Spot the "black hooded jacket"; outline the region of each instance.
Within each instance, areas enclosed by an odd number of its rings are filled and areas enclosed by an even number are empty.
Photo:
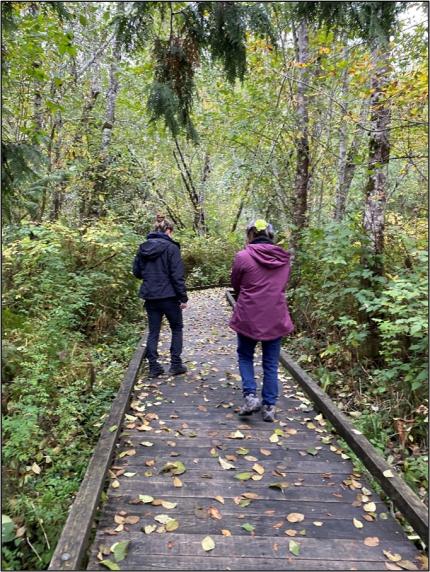
[[[133,267],[133,273],[135,277],[143,279],[139,293],[140,297],[147,300],[154,299],[160,299],[176,297],[184,304],[188,301],[186,290],[184,275],[184,267],[180,252],[180,245],[165,234],[161,232],[154,232],[147,235],[147,241],[141,244],[134,260]]]

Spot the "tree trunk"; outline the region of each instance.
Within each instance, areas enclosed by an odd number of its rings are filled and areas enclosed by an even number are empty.
[[[339,156],[339,177],[338,186],[336,190],[336,194],[334,215],[334,220],[338,221],[342,221],[345,215],[348,196],[357,165],[356,161],[356,157],[359,149],[363,131],[361,125],[366,122],[368,107],[364,102],[360,114],[359,124],[354,133],[349,149],[347,151],[346,123],[342,122],[340,129]]]
[[[390,148],[389,132],[390,118],[390,109],[386,94],[390,70],[389,61],[388,42],[379,42],[375,43],[372,50],[373,72],[371,79],[370,115],[371,129],[369,136],[368,165],[369,178],[365,190],[365,201],[363,219],[363,226],[368,238],[368,245],[362,261],[363,267],[371,271],[370,278],[363,278],[363,288],[374,290],[377,285],[372,278],[382,276],[384,271],[384,265],[383,261],[386,194],[386,170],[389,162]],[[371,312],[365,312],[364,319],[368,326],[369,334],[365,342],[363,349],[366,356],[374,361],[379,359],[380,338],[377,322],[373,319],[379,316]]]
[[[305,226],[307,222],[307,213],[308,191],[310,177],[309,168],[310,164],[309,155],[309,140],[308,131],[309,127],[308,108],[308,89],[307,85],[308,79],[309,52],[308,33],[306,23],[302,20],[299,24],[297,30],[293,27],[293,32],[295,45],[296,57],[299,67],[298,72],[299,78],[297,92],[297,131],[296,148],[297,152],[295,184],[295,192],[293,210],[293,216],[294,230],[292,238],[293,246],[296,247],[302,230]]]
[[[371,130],[369,134],[369,145],[368,166],[369,176],[365,191],[365,204],[363,220],[363,224],[370,242],[369,255],[366,260],[366,266],[378,276],[383,274],[384,233],[385,221],[386,189],[386,172],[389,161],[390,149],[389,133],[390,117],[390,110],[386,94],[389,77],[388,46],[380,43],[373,48],[372,55],[374,70],[371,82],[372,93],[370,99],[370,108]]]
[[[93,191],[89,205],[88,216],[92,218],[98,218],[102,215],[104,210],[103,206],[106,189],[106,173],[109,163],[109,152],[115,120],[116,101],[119,88],[118,74],[119,70],[119,63],[121,60],[121,41],[117,32],[112,54],[112,58],[109,71],[109,86],[107,94],[107,103],[105,119],[102,128],[102,138],[101,142],[99,163],[96,167],[96,171]],[[118,16],[124,13],[124,2],[116,2]]]
[[[209,175],[211,171],[209,154],[206,152],[205,156],[203,169],[201,182],[199,191],[198,196],[198,216],[197,225],[198,233],[203,236],[207,235],[207,230],[205,213],[204,208],[204,196],[205,186]]]

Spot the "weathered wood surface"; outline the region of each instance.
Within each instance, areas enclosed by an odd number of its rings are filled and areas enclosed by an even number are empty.
[[[71,507],[69,514],[49,566],[49,570],[77,570],[81,569],[91,530],[93,520],[105,482],[106,477],[121,428],[122,423],[143,358],[146,336],[145,334],[139,342],[111,408],[110,412],[101,431],[100,437],[75,500]]]
[[[397,554],[419,567],[419,552],[406,536],[385,505],[353,467],[345,452],[337,445],[322,416],[316,414],[309,402],[288,376],[281,373],[282,384],[276,424],[263,423],[259,413],[239,420],[235,411],[242,398],[237,368],[235,336],[228,328],[230,312],[221,290],[192,294],[185,318],[186,345],[184,352],[190,367],[189,374],[177,378],[141,379],[136,385],[111,471],[108,498],[99,515],[95,537],[89,552],[88,570],[106,570],[100,563],[100,547],[110,547],[117,541],[130,540],[126,558],[118,564],[124,570],[386,570],[387,553]],[[178,521],[179,527],[173,532],[143,532],[144,526],[159,525],[154,518],[163,514]],[[165,463],[181,461],[187,470],[179,476],[181,486],[174,486],[173,477],[161,471]],[[234,476],[247,471],[257,479],[256,463],[265,469],[260,480],[239,481]],[[139,495],[151,495],[155,500],[175,503],[173,508],[139,502]],[[201,542],[207,535],[215,541],[215,548],[208,553],[203,550]],[[286,517],[292,513],[303,514],[302,522],[291,523]],[[222,470],[219,457],[235,465],[235,469]],[[296,556],[289,550],[292,539],[299,544],[300,553]],[[169,348],[168,328],[162,332],[163,348]],[[289,483],[282,490],[269,487],[274,482]],[[245,493],[258,495],[244,507]],[[255,528],[251,533],[242,528],[247,522]],[[162,349],[161,356],[167,362],[168,350]],[[244,438],[231,438],[237,430]],[[361,523],[363,528],[356,528],[353,518]],[[101,557],[113,561],[112,553]],[[276,429],[278,442],[272,441]],[[260,367],[256,371],[261,380]]]

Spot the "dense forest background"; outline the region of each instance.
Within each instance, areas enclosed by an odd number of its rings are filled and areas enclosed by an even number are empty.
[[[174,221],[185,261],[188,286],[227,284],[233,255],[244,244],[244,227],[257,214],[273,223],[279,244],[296,249],[288,298],[297,331],[285,346],[313,376],[423,499],[427,496],[427,218],[427,101],[427,2],[2,2],[3,115],[2,120],[3,306],[3,558],[3,569],[46,569],[104,419],[142,327],[142,311],[130,265],[135,252],[160,211]]]

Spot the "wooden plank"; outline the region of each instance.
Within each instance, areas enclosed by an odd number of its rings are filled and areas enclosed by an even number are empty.
[[[349,502],[328,503],[321,501],[289,500],[281,495],[276,499],[263,499],[254,501],[247,507],[234,514],[245,514],[251,517],[258,517],[269,511],[281,517],[292,512],[304,513],[307,519],[317,520],[330,519],[340,519],[352,521],[352,518],[361,518],[363,514],[362,508],[355,507]],[[190,492],[185,496],[177,497],[174,491],[170,490],[150,496],[178,503],[178,509],[188,512],[198,507],[206,507],[213,506],[216,502],[213,497],[208,496],[211,492],[206,496],[196,497]],[[118,511],[123,510],[132,515],[142,504],[135,505],[136,494],[130,494],[125,496],[109,497],[109,506]],[[380,514],[387,511],[386,507],[380,500],[376,502],[378,517],[381,521]],[[149,505],[144,505],[147,512],[156,514],[160,513],[160,508]],[[227,505],[233,505],[233,497],[225,494],[224,498]],[[225,505],[217,504],[219,510],[225,510]],[[150,494],[154,491],[145,490],[138,493]],[[391,518],[385,522],[395,523],[399,527],[395,520]],[[103,509],[107,510],[108,506]]]
[[[128,495],[151,494],[152,496],[167,495],[169,491],[176,498],[193,495],[197,498],[201,497],[216,496],[232,497],[239,496],[245,492],[254,492],[261,495],[264,491],[265,499],[279,499],[284,498],[290,500],[318,502],[321,498],[321,490],[310,487],[289,487],[282,492],[277,489],[270,488],[266,485],[259,485],[257,481],[250,485],[247,481],[243,483],[213,481],[213,479],[187,480],[181,475],[183,486],[179,488],[173,493],[171,478],[163,482],[150,479],[146,481],[131,479],[122,480],[120,488],[109,488],[109,497],[121,497]],[[332,487],[328,487],[327,494],[323,497],[328,506],[341,502],[354,502],[356,495],[353,491],[345,490],[341,493],[332,491]],[[383,509],[385,505],[381,504],[378,508]]]
[[[48,570],[79,570],[84,556],[91,530],[92,521],[99,502],[99,498],[104,486],[106,476],[115,448],[115,444],[121,430],[121,426],[144,355],[146,343],[146,332],[140,340],[128,367],[118,392],[114,400],[109,414],[102,428],[99,440],[95,448],[77,495],[72,505],[67,519],[49,566]]]
[[[285,351],[281,350],[280,361],[310,398],[320,412],[330,421],[337,432],[357,455],[369,471],[378,481],[383,489],[425,544],[428,544],[429,532],[428,522],[429,518],[427,507],[404,481],[401,477],[397,476],[392,469],[365,437],[358,432],[344,414],[343,415],[330,398],[326,394],[299,365],[295,363]],[[231,292],[227,291],[226,296],[230,304],[234,306],[235,302]],[[389,470],[393,476],[389,477],[383,474]]]
[[[242,527],[244,522],[251,522],[255,527],[255,535],[271,537],[285,536],[285,530],[295,530],[297,534],[296,539],[304,535],[301,531],[305,530],[306,538],[342,538],[354,540],[361,539],[371,536],[380,538],[404,540],[404,536],[401,527],[393,520],[380,520],[369,523],[361,521],[365,525],[359,530],[353,525],[352,518],[344,519],[310,518],[308,514],[303,522],[292,524],[286,520],[287,513],[270,516],[265,515],[263,510],[250,512],[251,505],[238,511],[238,507],[231,504],[227,506],[220,504],[213,500],[206,508],[197,508],[197,502],[190,503],[187,512],[182,501],[174,510],[164,511],[158,507],[150,507],[143,505],[136,505],[127,509],[127,516],[138,516],[141,520],[133,525],[125,525],[131,530],[140,530],[143,525],[154,524],[153,518],[162,511],[168,513],[169,517],[179,520],[181,534],[194,534],[197,526],[200,534],[206,535],[219,534],[221,529],[228,528],[233,536],[250,536]],[[119,505],[116,511],[112,506],[104,512],[102,517],[98,524],[98,529],[102,533],[117,526],[113,518],[120,510],[124,510],[124,505]],[[215,520],[209,517],[208,508],[214,506],[219,510],[220,520]],[[313,521],[318,522],[318,526],[314,525]]]
[[[243,557],[239,559],[228,557],[190,556],[181,556],[180,560],[176,557],[168,555],[159,556],[145,555],[143,559],[140,555],[127,561],[127,570],[133,571],[137,570],[141,571],[150,570],[160,571],[165,570],[169,571],[178,570],[197,570],[201,571],[208,570],[221,570],[260,571],[265,570],[272,571],[283,570],[302,571],[353,570],[387,570],[383,562],[348,561],[348,563],[332,560],[323,562],[292,557],[286,557],[274,559],[263,557]],[[94,562],[87,570],[105,570],[107,569]]]
[[[383,555],[383,550],[399,553],[405,559],[413,561],[417,555],[417,551],[411,542],[398,540],[381,539],[378,546],[366,546],[362,540],[339,539],[333,538],[329,543],[324,539],[301,537],[295,541],[300,543],[300,556],[313,562],[318,561],[337,560],[346,562],[350,561],[361,560],[372,562],[385,562],[387,558]],[[194,534],[167,533],[146,535],[140,531],[129,531],[117,534],[112,541],[130,540],[128,552],[127,564],[136,557],[136,561],[144,562],[147,554],[158,555],[163,558],[167,555],[180,557],[204,555],[201,541],[206,536],[198,531]],[[274,539],[250,534],[246,537],[242,536],[235,536],[227,537],[219,535],[213,536],[215,543],[215,548],[207,554],[208,558],[219,556],[224,557],[231,557],[232,553],[238,557],[281,558],[288,556],[294,560],[294,556],[289,551],[289,543],[291,539],[287,537],[278,537]]]

